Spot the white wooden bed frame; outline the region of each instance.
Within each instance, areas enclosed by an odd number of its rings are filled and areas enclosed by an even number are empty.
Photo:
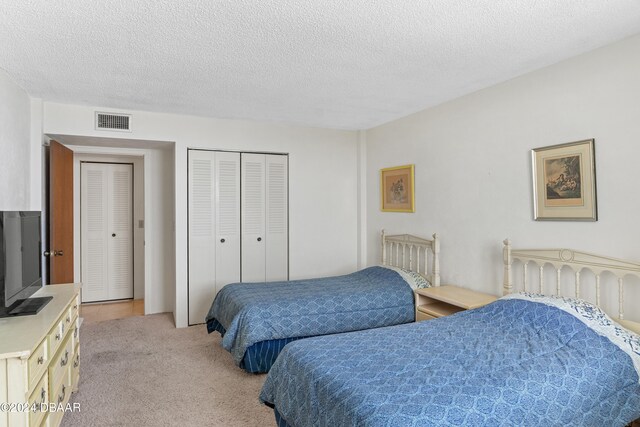
[[[601,308],[600,290],[601,284],[600,279],[602,273],[609,272],[617,278],[619,299],[617,316],[612,316],[615,320],[626,328],[640,334],[640,323],[624,319],[624,277],[628,275],[640,278],[640,263],[622,260],[569,249],[512,249],[510,239],[503,240],[504,277],[503,295],[513,293],[512,264],[516,260],[522,263],[522,279],[523,291],[528,292],[544,293],[544,268],[548,263],[556,269],[556,290],[555,295],[560,295],[561,279],[561,271],[563,267],[569,267],[575,274],[575,291],[573,297],[581,298],[580,275],[582,270],[590,270],[595,276],[595,304]],[[533,285],[528,290],[528,266],[531,262],[540,269],[538,288]]]
[[[407,269],[418,273],[422,275],[434,286],[440,286],[440,269],[439,262],[440,242],[437,233],[432,236],[434,240],[430,240],[407,234],[395,235],[386,235],[384,230],[382,230],[382,264]],[[429,253],[432,253],[431,272],[428,272],[429,260]]]

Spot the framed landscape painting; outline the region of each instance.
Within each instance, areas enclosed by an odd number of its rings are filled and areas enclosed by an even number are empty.
[[[381,210],[387,212],[415,212],[414,199],[414,164],[381,169]]]
[[[532,157],[534,207],[534,220],[540,220],[597,221],[596,180],[594,146],[594,139],[575,142],[533,149]]]

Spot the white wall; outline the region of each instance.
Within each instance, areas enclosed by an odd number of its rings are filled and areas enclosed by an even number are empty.
[[[31,160],[30,156],[31,134],[31,98],[0,68],[0,151],[2,155],[0,159],[0,210],[25,210],[34,209],[38,207],[31,207],[29,198],[31,181],[30,174]]]
[[[29,166],[30,186],[30,205],[32,210],[42,210],[44,177],[36,171],[42,171],[43,165],[43,146],[44,138],[42,130],[42,125],[43,103],[42,99],[36,98],[31,98],[30,101],[31,112],[30,117],[30,137],[31,141],[30,148],[30,157],[31,161]]]
[[[640,35],[629,39],[367,131],[368,263],[378,262],[378,233],[383,226],[390,232],[407,232],[423,235],[439,232],[442,239],[442,283],[452,283],[496,294],[501,294],[502,272],[501,241],[510,236],[515,247],[566,247],[635,260],[640,259],[638,248],[640,229],[634,221],[640,211],[640,101]],[[530,152],[532,148],[580,140],[595,137],[598,208],[598,222],[535,222],[532,218],[532,195]],[[384,213],[380,211],[379,172],[380,168],[415,163],[416,212],[412,214]],[[638,311],[629,318],[640,318]],[[636,286],[636,298],[640,297]]]
[[[44,103],[44,133],[168,141],[176,142],[174,159],[175,177],[173,186],[165,189],[176,195],[173,206],[175,217],[175,258],[166,262],[174,264],[176,285],[174,295],[176,324],[184,327],[187,323],[187,148],[196,148],[256,151],[289,153],[290,183],[290,274],[292,279],[351,272],[356,268],[358,259],[358,169],[358,132],[352,132],[234,120],[212,119],[191,116],[125,111],[132,114],[132,133],[94,131],[94,111],[120,111],[118,110],[52,103]],[[168,230],[156,230],[158,236]]]

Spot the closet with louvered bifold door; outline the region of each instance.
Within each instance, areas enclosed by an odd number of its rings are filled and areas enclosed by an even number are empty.
[[[92,302],[133,298],[133,164],[96,163],[81,162],[81,193],[80,197],[81,213],[81,258],[82,302]]]
[[[282,281],[288,279],[288,179],[287,156],[281,155],[242,153],[242,282]]]
[[[214,297],[221,288],[230,283],[239,282],[263,282],[269,280],[288,280],[288,171],[286,155],[278,155],[198,150],[188,150],[188,195],[189,215],[188,234],[189,242],[188,289],[189,325],[203,323]]]

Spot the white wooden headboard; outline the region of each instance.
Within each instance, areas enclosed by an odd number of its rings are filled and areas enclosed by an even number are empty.
[[[382,264],[407,269],[421,274],[428,279],[432,286],[440,286],[440,271],[439,262],[440,242],[437,234],[433,234],[433,240],[430,240],[407,234],[397,235],[386,235],[384,230],[382,230]],[[428,272],[429,260],[429,253],[431,253],[431,273]]]
[[[622,325],[640,334],[640,323],[624,320],[624,277],[628,275],[640,278],[640,263],[622,260],[606,256],[602,256],[570,249],[512,249],[510,239],[503,240],[504,280],[503,295],[514,292],[514,285],[512,275],[512,264],[514,260],[522,262],[522,290],[527,292],[544,293],[545,286],[544,279],[544,267],[549,264],[555,268],[556,274],[555,295],[560,295],[561,281],[561,270],[566,266],[574,272],[574,298],[581,298],[581,272],[586,269],[591,271],[595,276],[595,304],[601,308],[601,275],[606,272],[610,273],[617,278],[619,300],[617,317],[613,316]],[[540,271],[537,287],[533,284],[528,284],[528,270],[529,264],[534,264]]]

